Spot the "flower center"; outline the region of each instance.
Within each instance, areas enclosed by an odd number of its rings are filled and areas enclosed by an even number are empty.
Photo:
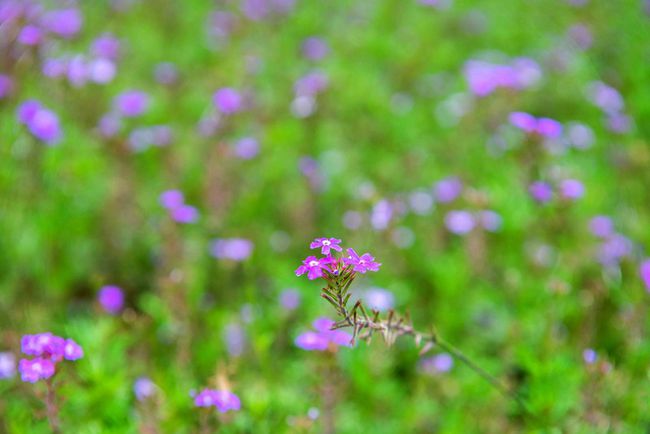
[[[318,265],[320,263],[317,261],[313,260],[309,262],[309,266],[312,267],[314,267]]]
[[[332,243],[328,240],[325,240],[321,243],[325,246],[328,246]]]

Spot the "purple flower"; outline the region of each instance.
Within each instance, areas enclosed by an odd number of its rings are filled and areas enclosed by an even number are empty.
[[[613,114],[622,111],[624,107],[624,102],[622,97],[618,90],[602,82],[598,81],[590,84],[587,90],[588,96],[592,103],[598,107],[606,113]]]
[[[490,210],[486,210],[479,212],[476,218],[478,224],[486,230],[490,232],[496,232],[501,228],[502,224],[502,218],[497,212]]]
[[[283,291],[280,295],[280,303],[282,307],[288,310],[295,310],[300,304],[301,297],[299,292],[292,289],[288,289]]]
[[[329,53],[329,48],[327,44],[323,39],[316,37],[311,37],[304,40],[302,46],[302,52],[303,56],[310,60],[316,61],[321,60]]]
[[[329,330],[336,323],[328,318],[322,317],[317,319],[313,322],[313,326],[316,331],[308,331],[301,334],[295,339],[295,345],[302,349],[310,351],[324,351],[330,348],[335,348],[339,346],[351,346],[352,336],[348,333],[341,330]]]
[[[548,202],[552,199],[553,195],[553,191],[551,186],[547,183],[541,181],[537,181],[532,183],[529,187],[528,191],[535,201],[540,203],[544,203]]]
[[[622,134],[627,132],[631,129],[632,122],[631,118],[627,115],[623,113],[610,113],[607,118],[607,128],[611,131],[615,133]]]
[[[589,223],[589,228],[592,234],[600,238],[606,238],[614,234],[614,228],[613,221],[607,216],[600,215],[592,218]]]
[[[310,249],[314,249],[321,248],[321,253],[324,255],[330,255],[330,248],[341,253],[342,249],[339,245],[342,241],[340,239],[332,238],[316,238],[310,245]]]
[[[16,373],[16,360],[14,354],[7,352],[0,352],[0,379],[6,379],[14,377]]]
[[[156,388],[155,384],[147,377],[140,377],[133,383],[133,390],[137,400],[142,401],[154,395]]]
[[[240,324],[236,323],[228,323],[224,329],[223,333],[223,337],[226,344],[226,348],[229,355],[234,357],[238,357],[242,355],[244,351],[246,342],[246,336],[244,328]]]
[[[144,113],[147,109],[149,105],[149,96],[144,92],[136,90],[130,90],[117,95],[114,100],[114,106],[119,113],[126,117],[136,117]]]
[[[253,244],[250,240],[239,238],[227,238],[223,239],[215,239],[210,248],[211,254],[215,257],[221,259],[228,259],[236,261],[242,261],[251,256],[253,249]]]
[[[528,113],[522,112],[512,112],[509,116],[509,122],[514,126],[528,133],[534,133],[537,127],[537,119],[533,116]]]
[[[464,74],[467,82],[472,93],[480,97],[486,96],[501,88],[522,89],[536,84],[540,79],[542,74],[538,64],[531,59],[525,58],[516,58],[509,64],[495,64],[483,61],[471,60],[466,63],[464,69]]]
[[[364,253],[363,255],[359,256],[354,249],[348,248],[347,250],[348,256],[343,259],[346,265],[352,265],[354,271],[359,273],[364,274],[368,271],[372,271],[374,272],[378,271],[381,264],[374,261],[375,258],[368,253]]]
[[[254,138],[250,137],[246,137],[237,141],[234,146],[234,151],[236,156],[242,159],[246,159],[246,160],[254,158],[259,152],[259,142]]]
[[[444,373],[450,371],[453,366],[454,362],[452,356],[447,353],[441,353],[434,356],[426,358],[421,360],[420,365],[420,369],[424,372],[428,374],[433,374]]]
[[[51,32],[63,37],[68,38],[72,37],[80,31],[83,22],[83,18],[80,11],[75,8],[69,8],[67,9],[54,10],[45,14],[43,18],[43,24],[45,28]]]
[[[184,204],[171,210],[171,215],[172,219],[178,223],[187,224],[196,222],[198,220],[199,216],[198,210],[192,206]]]
[[[59,142],[62,136],[62,132],[59,124],[59,120],[55,113],[45,108],[40,108],[27,125],[30,132],[38,139],[49,145],[53,145]]]
[[[106,84],[112,81],[115,76],[116,72],[116,67],[114,63],[110,60],[103,58],[99,58],[92,61],[87,65],[87,72],[90,79],[92,81],[99,84]]]
[[[31,360],[25,359],[21,359],[19,363],[19,372],[20,372],[22,381],[27,382],[34,383],[42,379],[47,379],[53,376],[55,372],[55,364],[51,360],[43,358],[36,358]]]
[[[650,259],[645,259],[641,264],[639,268],[639,270],[640,276],[645,286],[647,291],[650,292]]]
[[[27,100],[20,104],[17,110],[18,120],[22,123],[26,125],[30,123],[33,119],[36,114],[42,107],[41,103],[35,100]]]
[[[562,134],[562,124],[555,120],[548,118],[537,118],[525,112],[514,112],[509,115],[509,122],[514,126],[524,131],[529,134],[537,134],[543,137],[554,139],[559,138]]]
[[[154,71],[154,76],[156,81],[161,84],[166,85],[171,85],[177,82],[179,75],[178,70],[175,64],[170,62],[161,62],[156,65]]]
[[[161,194],[159,199],[162,206],[170,210],[181,206],[184,202],[184,196],[182,192],[178,190],[167,190]]]
[[[382,312],[393,308],[395,300],[394,301],[394,296],[390,291],[380,288],[371,288],[366,291],[363,295],[363,299],[365,300],[367,305],[372,309]]]
[[[591,128],[586,125],[579,123],[573,123],[569,125],[567,133],[569,141],[573,147],[580,149],[586,149],[592,146],[595,140],[594,134]]]
[[[13,81],[8,75],[0,74],[0,100],[1,100],[7,97],[13,90]]]
[[[613,234],[604,241],[599,248],[598,259],[603,265],[608,266],[616,265],[624,258],[630,256],[633,249],[633,245],[630,239],[620,234]]]
[[[580,181],[572,179],[568,179],[562,181],[560,185],[560,193],[562,197],[566,199],[573,200],[580,199],[584,194],[584,186]]]
[[[58,362],[64,358],[65,339],[64,339],[49,332],[32,335],[24,335],[21,340],[21,349],[24,354],[29,355],[46,358],[54,362]]]
[[[437,201],[441,203],[448,203],[453,201],[461,194],[463,189],[463,185],[459,178],[455,177],[450,177],[441,180],[437,182],[434,186],[434,196]]]
[[[243,99],[239,92],[232,88],[225,87],[218,90],[213,96],[213,102],[216,108],[222,113],[228,115],[243,111]]]
[[[476,222],[474,216],[470,212],[462,210],[454,210],[448,212],[445,217],[445,225],[449,231],[455,234],[460,235],[464,235],[470,232],[474,229]]]
[[[209,389],[204,389],[194,397],[194,402],[197,407],[209,407],[213,406],[217,408],[219,412],[224,413],[230,410],[236,411],[241,409],[241,403],[239,397],[230,391]]]
[[[588,348],[584,350],[582,354],[584,362],[588,364],[594,364],[597,360],[597,355],[596,351],[590,348]]]
[[[308,273],[309,280],[313,280],[319,278],[323,276],[323,270],[329,270],[328,266],[329,262],[329,258],[321,258],[319,259],[314,256],[308,256],[303,262],[303,264],[297,268],[295,272],[296,276],[300,276],[306,273]]]
[[[118,134],[122,127],[122,121],[119,115],[113,114],[112,113],[103,116],[99,121],[97,128],[99,132],[102,136],[106,138],[110,138],[114,137]]]
[[[16,40],[21,44],[29,46],[35,46],[40,44],[43,40],[43,33],[42,29],[34,25],[27,25],[22,28]]]
[[[370,222],[374,229],[379,230],[385,230],[389,225],[393,215],[393,207],[388,200],[379,200],[373,207],[370,217]]]
[[[294,91],[297,96],[312,97],[324,91],[328,85],[328,81],[327,76],[323,73],[316,70],[305,75],[297,80],[294,86]]]
[[[84,356],[83,350],[80,345],[75,342],[74,340],[70,339],[66,339],[63,350],[64,358],[72,361],[80,359]]]
[[[124,295],[122,289],[116,286],[108,285],[101,288],[98,294],[98,300],[103,309],[108,313],[112,315],[116,315],[123,309],[124,303]]]
[[[106,33],[97,38],[93,41],[91,51],[94,56],[105,59],[116,61],[119,56],[120,52],[120,41],[115,37],[112,34]]]

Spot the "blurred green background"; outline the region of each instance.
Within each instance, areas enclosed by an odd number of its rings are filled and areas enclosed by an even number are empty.
[[[14,79],[14,91],[0,102],[0,349],[19,356],[21,334],[48,331],[75,339],[85,349],[85,358],[64,368],[62,419],[65,433],[198,433],[199,415],[189,394],[225,375],[242,401],[242,410],[221,418],[219,433],[322,432],[323,411],[333,412],[337,433],[503,433],[507,432],[642,433],[650,429],[647,410],[650,345],[647,340],[649,296],[638,271],[650,241],[650,212],[650,25],[647,5],[639,1],[516,0],[429,2],[385,0],[309,2],[299,0],[285,11],[272,1],[247,2],[264,16],[251,18],[246,1],[108,1],[78,2],[84,21],[80,34],[37,49],[18,49],[3,32],[2,71]],[[319,284],[293,275],[314,237],[342,237],[346,246],[372,253],[382,265],[381,271],[358,280],[358,292],[377,286],[393,293],[395,310],[410,313],[416,326],[426,331],[431,326],[525,398],[534,416],[528,416],[459,362],[447,373],[428,370],[407,338],[388,349],[379,339],[331,354],[303,351],[292,342],[316,317],[335,314],[319,296]],[[116,77],[109,84],[74,86],[68,80],[43,77],[44,58],[87,53],[93,40],[108,31],[121,41]],[[23,383],[16,377],[0,381],[0,432],[49,433],[38,394],[42,384]],[[524,89],[500,88],[484,97],[471,94],[464,71],[471,58],[506,64],[519,57],[534,59],[542,73],[538,82]],[[589,126],[595,137],[588,150],[567,146],[553,152],[509,127],[507,115],[515,110]],[[34,139],[15,117],[18,104],[33,97],[59,115],[64,136],[57,146],[48,147]],[[125,120],[121,132],[107,139],[96,128],[117,94],[133,88],[150,95],[150,109],[141,117]],[[631,125],[623,132],[610,131],[604,111],[589,101],[589,85],[600,80],[621,93]],[[444,225],[449,210],[497,211],[503,223],[496,233],[477,229],[466,235],[451,234]],[[629,241],[625,255],[612,264],[598,261],[604,243],[590,232],[589,222],[595,215],[610,215],[618,233]],[[537,204],[527,191],[530,181],[580,179],[586,190],[583,198]],[[317,69],[327,77],[327,88],[315,97],[316,109],[306,118],[295,115],[295,81]],[[205,131],[214,118],[213,93],[224,86],[238,89],[246,96],[247,110],[222,119],[215,131]],[[179,188],[201,216],[194,224],[175,224],[158,201],[161,192]],[[137,151],[128,147],[129,132],[137,127],[166,124],[174,131],[170,145]],[[240,262],[210,256],[210,243],[217,238],[245,238],[255,243],[252,257]],[[126,293],[126,308],[119,316],[106,315],[95,301],[99,287],[118,284]],[[463,193],[452,204],[435,201],[434,183],[453,175],[463,181]],[[146,374],[159,388],[150,402],[138,402],[132,392],[133,380]],[[306,37],[325,40],[330,52],[320,61],[309,60],[300,51]],[[232,146],[243,137],[256,137],[261,149],[253,159],[236,158]],[[179,78],[168,86],[154,80],[154,68],[161,62],[174,62]],[[290,287],[299,291],[301,302],[295,310],[283,307],[279,296]],[[228,32],[215,32],[214,12],[230,13]],[[570,29],[577,24],[587,27],[592,41],[572,40]],[[414,191],[434,203],[413,213]],[[385,225],[375,224],[383,205],[392,211]],[[582,359],[586,348],[597,351],[594,364]],[[326,408],[324,389],[334,394],[333,408]]]

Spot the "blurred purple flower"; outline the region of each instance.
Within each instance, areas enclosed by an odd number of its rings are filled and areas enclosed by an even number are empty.
[[[540,181],[536,181],[531,183],[528,189],[530,194],[534,200],[540,203],[545,203],[550,201],[553,197],[553,189],[548,183]]]
[[[194,404],[198,407],[209,407],[213,406],[217,408],[219,412],[224,413],[230,410],[236,411],[241,409],[241,403],[239,397],[230,391],[209,389],[204,389],[194,397]]]
[[[626,133],[630,130],[632,125],[632,121],[630,117],[626,114],[617,112],[608,114],[607,121],[607,128],[611,131],[615,133],[621,134]]]
[[[98,301],[102,308],[108,313],[112,315],[116,315],[123,309],[124,305],[124,294],[121,288],[112,285],[108,285],[101,288],[98,294]]]
[[[178,207],[184,205],[184,197],[183,193],[179,190],[168,190],[163,192],[160,196],[159,200],[162,206],[170,210]]]
[[[253,244],[250,240],[239,238],[226,238],[224,239],[215,239],[210,248],[211,254],[218,259],[228,259],[236,261],[242,261],[251,256],[253,249]]]
[[[344,346],[351,347],[352,336],[347,332],[340,330],[329,330],[336,323],[328,318],[322,317],[317,319],[313,322],[313,326],[316,331],[308,331],[301,334],[295,339],[295,345],[302,349],[310,351],[324,351],[331,348],[334,349],[340,346]]]
[[[524,131],[529,134],[537,134],[543,137],[554,139],[559,138],[562,134],[562,126],[558,121],[548,118],[537,118],[525,112],[512,112],[509,116],[509,120],[512,125]]]
[[[224,329],[223,335],[226,345],[226,349],[229,355],[234,357],[238,357],[242,355],[244,351],[246,341],[246,337],[245,332],[242,326],[236,323],[228,323]]]
[[[437,182],[434,186],[434,196],[437,201],[441,203],[447,203],[451,202],[457,198],[461,194],[463,189],[463,185],[459,178],[455,177],[448,177]]]
[[[580,123],[573,123],[569,124],[567,133],[569,141],[573,147],[580,149],[586,149],[592,146],[595,140],[594,134],[591,128],[584,124]]]
[[[588,96],[592,103],[608,114],[616,113],[622,111],[624,107],[624,102],[622,97],[618,90],[600,81],[597,81],[590,84],[587,89]]]
[[[170,62],[161,62],[156,65],[154,71],[154,76],[156,81],[161,84],[166,85],[172,85],[178,81],[179,75],[178,70],[175,64]]]
[[[611,218],[607,216],[600,215],[592,218],[589,223],[589,227],[592,234],[600,238],[605,238],[609,237],[614,234],[614,226],[613,222]]]
[[[65,339],[48,332],[31,335],[24,335],[21,339],[21,350],[25,355],[42,356],[56,362],[62,360],[64,356]]]
[[[317,238],[309,245],[310,249],[321,249],[321,253],[324,255],[329,255],[331,249],[340,252],[342,251],[342,247],[339,246],[342,240],[334,238]]]
[[[87,65],[87,69],[88,75],[90,80],[96,83],[102,84],[106,84],[112,81],[115,76],[116,72],[116,67],[114,63],[110,60],[102,58],[97,59],[93,60]]]
[[[70,339],[66,339],[63,349],[63,355],[66,360],[70,360],[72,361],[77,360],[83,358],[84,354],[83,350],[80,345],[75,342],[74,340]]]
[[[486,230],[490,232],[494,232],[498,231],[501,227],[503,221],[501,216],[496,212],[492,210],[485,210],[480,212],[479,212],[476,218],[477,223]]]
[[[568,33],[569,38],[576,46],[582,50],[586,50],[591,47],[593,41],[593,37],[589,27],[583,24],[575,24],[569,28]]]
[[[244,106],[242,97],[239,92],[232,88],[220,88],[213,96],[213,102],[216,108],[222,113],[228,115],[242,111]]]
[[[280,303],[282,307],[288,310],[294,310],[300,305],[301,297],[299,292],[293,289],[285,289],[280,295]]]
[[[120,41],[116,37],[109,33],[105,33],[93,41],[91,51],[92,55],[96,57],[113,61],[117,60],[120,54]]]
[[[603,243],[600,245],[598,253],[598,259],[601,264],[608,266],[617,265],[622,259],[631,255],[633,249],[633,245],[630,239],[620,234],[613,234],[613,235],[605,239]]]
[[[146,377],[140,377],[133,383],[133,391],[138,401],[143,401],[150,397],[154,395],[156,390],[156,386],[150,378]]]
[[[323,72],[317,71],[313,71],[308,73],[297,80],[294,86],[294,89],[296,96],[302,96],[313,97],[324,91],[328,85],[328,78]]]
[[[13,353],[7,352],[0,352],[0,379],[6,379],[14,377],[16,373],[16,359]]]
[[[452,210],[447,213],[445,217],[445,225],[449,231],[455,234],[460,235],[464,235],[472,231],[476,224],[474,217],[470,212],[462,210]]]
[[[67,75],[68,69],[68,63],[66,60],[59,58],[46,58],[43,62],[42,68],[42,72],[44,76],[51,78],[59,78]]]
[[[583,197],[585,191],[584,186],[580,181],[573,179],[568,179],[562,181],[559,186],[560,194],[563,198],[570,200],[575,200],[579,199]]]
[[[70,38],[77,34],[81,29],[83,22],[83,18],[81,12],[75,8],[69,8],[67,9],[53,10],[46,13],[43,17],[42,23],[45,28],[51,32],[65,38]]]
[[[381,312],[386,311],[393,308],[395,302],[393,293],[387,290],[380,288],[370,288],[364,292],[362,297],[366,303],[369,308],[377,310]]]
[[[32,135],[46,144],[53,145],[57,143],[61,140],[62,134],[58,117],[51,111],[43,107],[38,101],[33,100],[29,100],[22,103],[18,109],[18,118],[21,123],[25,124]]]
[[[393,207],[389,201],[384,199],[385,200],[381,200],[374,205],[370,217],[370,222],[372,226],[375,230],[385,230],[389,225],[393,215]]]
[[[246,160],[254,158],[259,152],[259,142],[254,138],[250,137],[246,137],[237,141],[234,145],[234,151],[236,156],[242,159],[246,159]]]
[[[588,348],[584,350],[582,354],[584,362],[588,364],[594,364],[597,360],[597,355],[596,351],[590,348]]]
[[[23,27],[18,35],[17,40],[20,44],[30,46],[35,46],[41,44],[43,40],[44,34],[43,30],[39,27],[34,25],[27,25]]]
[[[148,109],[149,103],[149,97],[146,93],[136,90],[129,90],[131,91],[126,91],[118,95],[114,98],[114,106],[119,113],[126,117],[136,117],[144,113]]]
[[[449,372],[452,368],[454,363],[453,359],[451,355],[447,353],[442,353],[426,358],[422,359],[419,364],[420,370],[430,375],[435,374]]]
[[[171,214],[172,219],[178,223],[187,224],[196,222],[199,218],[199,214],[198,210],[194,207],[189,205],[184,204],[171,210]]]
[[[499,88],[505,88],[520,89],[532,86],[538,82],[541,77],[541,71],[538,65],[532,59],[524,58],[517,58],[508,65],[495,64],[483,61],[471,60],[466,63],[464,69],[464,74],[470,88],[471,92],[480,97],[486,96],[492,93]]]
[[[329,52],[329,48],[327,44],[323,39],[316,37],[309,37],[304,40],[301,47],[303,56],[308,59],[315,61],[322,60]]]
[[[122,120],[118,115],[111,113],[110,114],[104,115],[99,121],[97,128],[99,132],[102,136],[106,138],[110,138],[114,137],[118,134],[122,127]]]

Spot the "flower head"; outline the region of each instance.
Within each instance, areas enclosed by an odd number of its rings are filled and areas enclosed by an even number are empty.
[[[112,315],[118,314],[122,309],[124,305],[124,295],[122,289],[116,286],[108,285],[101,288],[98,294],[98,300],[102,308],[108,313]]]
[[[359,256],[354,249],[348,247],[347,251],[348,255],[344,260],[345,264],[353,266],[353,270],[362,274],[364,274],[368,271],[372,271],[374,272],[378,271],[381,264],[374,261],[375,258],[368,253],[364,253],[363,255]]]
[[[194,402],[197,407],[209,407],[214,406],[222,413],[232,410],[235,411],[240,410],[241,404],[239,397],[232,392],[224,390],[204,389],[194,397]]]
[[[341,239],[332,238],[316,238],[310,245],[310,249],[314,249],[321,248],[321,253],[325,255],[329,255],[331,249],[341,252],[342,248],[338,245],[341,243]]]
[[[137,400],[142,401],[154,395],[156,387],[152,380],[147,377],[140,377],[133,383],[133,390]]]
[[[331,330],[331,328],[336,322],[326,317],[317,318],[313,323],[314,331],[308,331],[301,334],[295,339],[295,345],[302,349],[309,351],[323,351],[340,346],[351,346],[352,336],[347,332],[340,330]]]
[[[323,270],[329,270],[328,268],[329,258],[317,258],[314,256],[310,256],[303,260],[303,264],[296,269],[295,274],[299,277],[307,272],[309,280],[313,280],[319,278],[323,276]]]
[[[237,113],[243,109],[243,99],[239,92],[232,88],[220,88],[213,96],[213,102],[216,108],[222,113],[227,115]]]
[[[147,109],[149,105],[149,96],[144,92],[136,90],[130,90],[117,95],[114,100],[114,105],[118,112],[119,112],[126,117],[136,117],[144,113]]]
[[[22,381],[27,382],[34,383],[42,379],[47,379],[53,376],[55,372],[55,363],[48,359],[39,357],[31,360],[25,359],[21,359],[19,363],[19,372],[20,372]]]

